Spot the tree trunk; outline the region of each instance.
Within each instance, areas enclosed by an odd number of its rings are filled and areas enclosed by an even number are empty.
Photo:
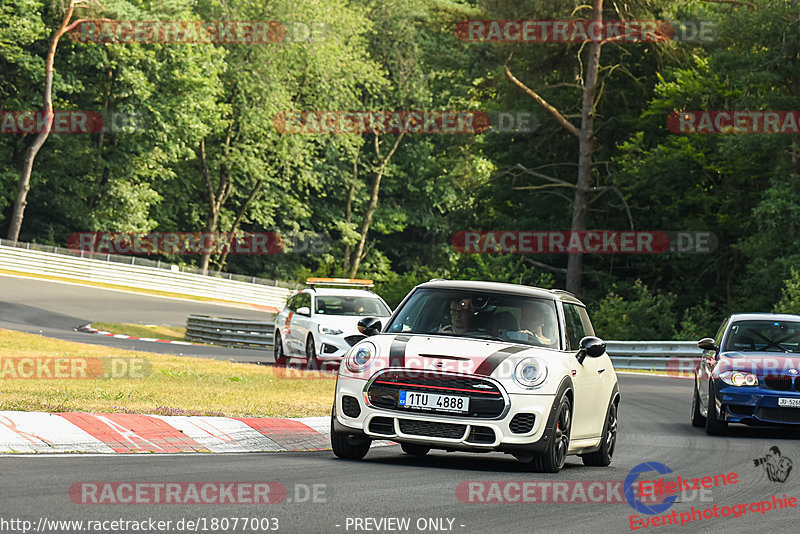
[[[379,150],[379,137],[376,133],[374,145],[376,156],[380,163],[373,184],[368,205],[363,217],[360,229],[360,239],[353,254],[352,265],[350,272],[350,278],[355,278],[363,256],[367,235],[373,216],[378,204],[380,184],[388,163],[398,147],[405,133],[401,132],[398,136],[388,154],[383,158],[380,157]]]
[[[586,228],[586,222],[588,210],[588,198],[592,179],[591,175],[593,156],[594,118],[594,109],[599,67],[599,60],[602,44],[598,41],[592,41],[589,50],[589,56],[584,79],[584,85],[579,142],[578,179],[574,193],[571,232],[584,231]],[[581,288],[583,254],[569,254],[567,267],[566,290],[578,295]],[[594,0],[593,13],[593,20],[602,24],[602,14],[603,0]]]
[[[358,146],[354,159],[352,176],[348,190],[345,209],[345,227],[348,229],[352,219],[352,207],[354,194],[358,176],[358,159],[360,154],[361,146]],[[351,245],[346,242],[343,254],[343,261],[342,272],[348,272],[350,265]]]
[[[577,183],[575,184],[572,209],[571,231],[582,231],[586,229],[593,157],[594,123],[594,109],[599,68],[599,58],[604,41],[592,41],[589,46],[588,60],[583,78],[584,82],[582,99],[581,124],[579,130],[555,108],[514,76],[506,64],[504,68],[506,77],[557,120],[560,125],[577,137],[579,150]],[[566,289],[577,295],[581,290],[582,266],[583,255],[578,254],[569,254],[566,275]],[[603,0],[593,0],[593,20],[602,24]]]
[[[255,198],[260,191],[263,184],[264,179],[259,179],[252,189],[250,194],[246,200],[242,205],[230,229],[230,235],[233,236],[237,230],[240,223],[249,205]],[[217,274],[220,274],[225,264],[230,248],[226,247],[224,252],[221,257],[219,262],[219,266],[217,270]]]
[[[226,170],[224,162],[220,165],[219,176],[219,182],[215,192],[211,179],[208,167],[204,139],[200,141],[199,153],[199,157],[201,161],[203,174],[207,189],[210,206],[204,233],[211,233],[216,232],[218,222],[222,207],[231,193],[232,187],[232,178]],[[207,274],[211,254],[211,250],[204,252],[201,257],[200,268],[202,275]],[[229,147],[231,138],[230,130],[225,143],[226,149]]]
[[[83,21],[79,20],[70,26],[69,22],[72,17],[76,4],[76,0],[70,0],[64,17],[59,27],[52,36],[45,64],[45,83],[43,99],[44,128],[37,135],[33,142],[25,152],[15,203],[8,229],[7,238],[16,244],[18,239],[27,203],[27,197],[30,187],[30,180],[35,157],[47,139],[51,130],[53,120],[52,87],[54,72],[54,58],[60,37],[67,32],[76,24]]]

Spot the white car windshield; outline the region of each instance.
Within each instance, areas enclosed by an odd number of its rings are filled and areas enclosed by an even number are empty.
[[[479,338],[509,341],[552,348],[559,348],[558,323],[554,301],[521,295],[448,289],[421,289],[416,291],[397,313],[388,329],[388,333],[416,333]]]
[[[389,309],[382,301],[377,298],[362,296],[339,296],[321,295],[316,297],[315,313],[325,315],[358,316],[386,317],[391,314]]]

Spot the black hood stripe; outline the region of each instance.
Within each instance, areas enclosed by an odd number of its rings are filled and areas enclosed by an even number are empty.
[[[405,367],[405,358],[407,345],[412,336],[406,335],[397,335],[393,340],[390,347],[389,360],[389,367]]]
[[[527,347],[514,346],[510,346],[494,353],[489,356],[479,365],[474,374],[488,376],[508,357],[520,352],[527,350]]]

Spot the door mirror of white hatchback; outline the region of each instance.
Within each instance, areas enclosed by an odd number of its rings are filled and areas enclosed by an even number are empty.
[[[308,316],[312,315],[309,307],[304,306],[297,309],[296,313],[300,315]]]
[[[606,344],[602,339],[592,336],[587,336],[580,340],[580,348],[576,356],[579,362],[582,363],[587,356],[595,358],[603,355],[606,351]]]
[[[372,336],[377,334],[381,332],[382,326],[380,320],[374,317],[367,317],[360,320],[357,325],[359,332],[367,336]]]

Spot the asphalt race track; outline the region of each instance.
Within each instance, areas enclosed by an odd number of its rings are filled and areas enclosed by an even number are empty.
[[[337,460],[330,451],[223,455],[10,456],[0,458],[3,481],[0,518],[40,519],[154,520],[206,519],[229,517],[276,517],[282,532],[313,533],[356,532],[354,518],[411,518],[409,532],[520,533],[543,532],[631,532],[629,516],[637,513],[626,503],[526,503],[494,504],[461,502],[455,493],[459,483],[467,481],[622,481],[633,467],[645,461],[661,462],[686,479],[736,472],[738,483],[705,492],[688,492],[664,514],[689,512],[692,506],[699,509],[769,500],[773,494],[799,497],[797,466],[784,483],[769,481],[763,468],[754,466],[753,459],[763,456],[772,445],[780,447],[782,455],[800,463],[797,434],[771,429],[734,428],[730,437],[712,437],[688,425],[691,381],[660,377],[620,375],[622,396],[619,443],[610,468],[585,468],[577,457],[570,457],[565,468],[557,475],[530,474],[513,458],[499,454],[473,455],[435,452],[419,460],[403,454],[397,446],[372,449],[364,461]],[[73,504],[68,494],[71,484],[85,481],[194,482],[270,481],[282,483],[287,489],[287,502],[267,505],[214,504],[114,505]],[[744,514],[741,518],[711,518],[682,526],[648,527],[647,531],[754,532],[767,528],[774,532],[796,532],[797,508]],[[452,530],[416,527],[416,521],[431,518],[453,518]],[[316,503],[305,499],[315,484],[319,485]],[[400,530],[376,529],[369,531],[396,532]]]
[[[189,313],[269,321],[270,314],[246,305],[227,305],[183,299],[171,298],[37,279],[0,275],[0,328],[38,334],[53,338],[125,349],[213,358],[243,362],[273,362],[272,351],[266,351],[194,345],[174,345],[109,337],[78,332],[73,330],[92,321],[184,326]]]
[[[278,518],[278,533],[399,532],[528,533],[537,532],[631,532],[631,515],[642,519],[707,509],[729,507],[784,496],[800,499],[800,433],[781,429],[732,427],[729,437],[711,437],[690,425],[691,380],[620,374],[621,396],[619,439],[611,467],[590,469],[573,456],[562,471],[554,475],[533,474],[509,455],[433,452],[423,459],[406,456],[396,445],[372,450],[363,461],[338,460],[330,451],[248,454],[0,456],[0,532],[22,532],[20,523],[2,523],[14,520],[31,521],[34,528],[42,520],[173,521],[167,532],[275,532],[267,529],[233,529],[233,518]],[[0,276],[0,328],[35,332],[62,339],[135,348],[248,361],[247,351],[209,347],[186,347],[120,340],[75,332],[71,329],[92,320],[181,324],[187,312],[246,317],[264,316],[259,311],[173,299],[164,299],[84,287]],[[659,462],[671,468],[668,480],[736,473],[736,483],[710,490],[684,492],[670,508],[654,517],[636,511],[626,502],[587,502],[571,493],[573,502],[473,503],[460,501],[459,484],[471,481],[536,482],[623,481],[631,470],[643,462]],[[76,504],[69,495],[71,485],[83,482],[247,482],[278,482],[287,488],[287,498],[278,504]],[[641,531],[732,532],[796,532],[798,507],[707,519],[675,525],[637,529]],[[796,465],[784,483],[770,481],[764,468],[753,464],[775,446]],[[107,524],[103,529],[82,532],[136,532]],[[409,529],[398,529],[388,518],[409,519]],[[194,528],[175,526],[181,520],[198,522]],[[77,532],[76,528],[51,528],[47,532]],[[639,479],[652,480],[662,476],[650,471]],[[227,529],[215,522],[227,517]],[[508,495],[519,500],[519,490]]]

